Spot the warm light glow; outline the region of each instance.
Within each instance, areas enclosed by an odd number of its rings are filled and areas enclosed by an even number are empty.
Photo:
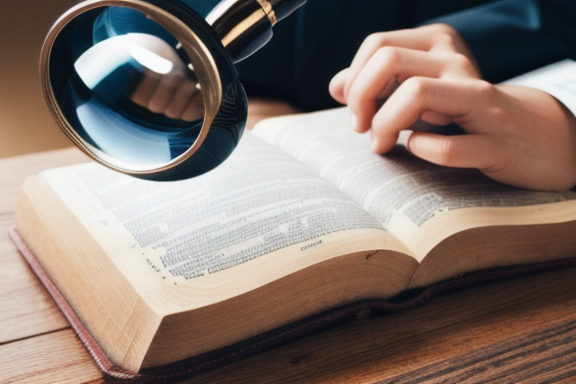
[[[128,49],[133,58],[137,60],[140,64],[153,71],[159,74],[164,75],[170,73],[173,67],[173,63],[170,61],[147,49],[137,45],[130,45]]]

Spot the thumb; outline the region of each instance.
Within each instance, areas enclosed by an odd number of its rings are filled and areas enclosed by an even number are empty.
[[[425,132],[412,132],[407,141],[407,148],[409,152],[418,157],[433,163],[444,166],[463,168],[476,168],[482,170],[493,169],[502,159],[497,155],[502,146],[493,136],[482,134],[467,134],[451,136],[447,136]]]

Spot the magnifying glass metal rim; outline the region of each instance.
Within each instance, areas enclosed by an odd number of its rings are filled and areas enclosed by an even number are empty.
[[[57,20],[47,35],[40,56],[40,74],[43,93],[49,109],[60,128],[74,144],[90,157],[100,163],[116,171],[135,176],[162,172],[173,168],[183,163],[193,155],[202,145],[221,106],[223,97],[220,77],[218,68],[210,51],[199,37],[194,32],[191,28],[171,13],[156,5],[149,2],[138,0],[87,0],[71,8]],[[52,48],[60,32],[79,15],[88,11],[109,6],[127,7],[141,12],[163,27],[177,39],[189,57],[194,57],[196,61],[195,69],[197,73],[204,100],[205,113],[200,133],[193,145],[182,154],[163,165],[153,169],[138,169],[111,157],[85,141],[70,124],[62,111],[52,88],[50,72],[50,61]]]

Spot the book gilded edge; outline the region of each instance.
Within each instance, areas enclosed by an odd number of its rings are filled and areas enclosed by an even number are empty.
[[[98,343],[88,331],[81,320],[45,271],[16,228],[11,228],[8,234],[21,255],[38,278],[70,324],[72,328],[105,377],[107,382],[116,383],[171,383],[188,379],[207,371],[282,345],[359,317],[363,314],[382,314],[400,311],[419,305],[440,294],[483,283],[562,268],[576,267],[576,257],[540,263],[503,267],[475,272],[456,277],[424,288],[405,292],[394,298],[387,300],[368,300],[348,305],[318,314],[242,342],[211,352],[175,363],[138,372],[133,372],[117,366],[108,358]]]

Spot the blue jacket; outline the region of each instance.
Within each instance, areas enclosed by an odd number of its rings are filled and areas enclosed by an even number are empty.
[[[487,81],[498,82],[564,58],[576,58],[576,0],[502,0],[498,1],[476,0],[308,0],[307,6],[275,26],[273,39],[256,54],[237,65],[240,75],[249,95],[283,98],[307,110],[330,108],[338,104],[328,95],[328,84],[333,75],[349,65],[361,42],[369,33],[413,27],[427,22],[445,22],[455,27],[468,43],[478,62],[483,76]]]
[[[576,0],[503,0],[434,20],[450,24],[458,30],[470,47],[477,61],[484,78],[492,82],[500,82],[523,73],[566,58],[576,58]]]

